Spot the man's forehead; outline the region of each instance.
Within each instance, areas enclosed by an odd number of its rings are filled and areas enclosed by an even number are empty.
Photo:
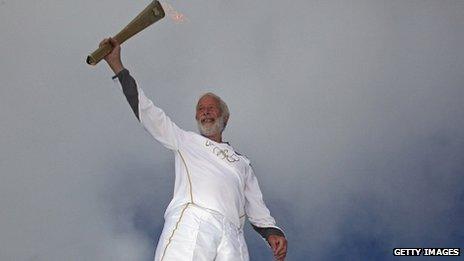
[[[208,95],[206,95],[202,97],[198,100],[198,106],[203,105],[209,104],[208,105],[212,103],[218,106],[219,106],[219,100],[215,97]]]

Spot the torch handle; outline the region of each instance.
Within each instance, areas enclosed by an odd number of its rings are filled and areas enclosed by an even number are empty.
[[[121,44],[136,34],[164,17],[165,13],[160,3],[155,0],[150,4],[141,12],[125,27],[115,36],[113,38],[120,44]],[[103,45],[100,47],[87,57],[86,62],[91,65],[95,65],[111,52],[112,47],[109,43]]]

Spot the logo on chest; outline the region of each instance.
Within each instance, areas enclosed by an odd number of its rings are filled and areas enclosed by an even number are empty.
[[[205,146],[214,154],[219,158],[225,161],[232,163],[239,161],[239,156],[233,152],[229,152],[229,150],[227,149],[222,149],[216,145],[212,142],[208,140],[205,142]]]

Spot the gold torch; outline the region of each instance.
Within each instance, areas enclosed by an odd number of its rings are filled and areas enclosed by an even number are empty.
[[[164,17],[165,13],[160,3],[156,0],[151,3],[141,12],[125,27],[116,35],[113,38],[120,44],[121,44],[136,34]],[[91,65],[95,65],[111,52],[112,47],[109,43],[100,47],[87,57],[86,62]]]

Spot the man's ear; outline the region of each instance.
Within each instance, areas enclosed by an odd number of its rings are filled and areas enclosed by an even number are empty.
[[[227,116],[224,118],[224,122],[225,126],[227,125],[229,118],[229,116]]]

